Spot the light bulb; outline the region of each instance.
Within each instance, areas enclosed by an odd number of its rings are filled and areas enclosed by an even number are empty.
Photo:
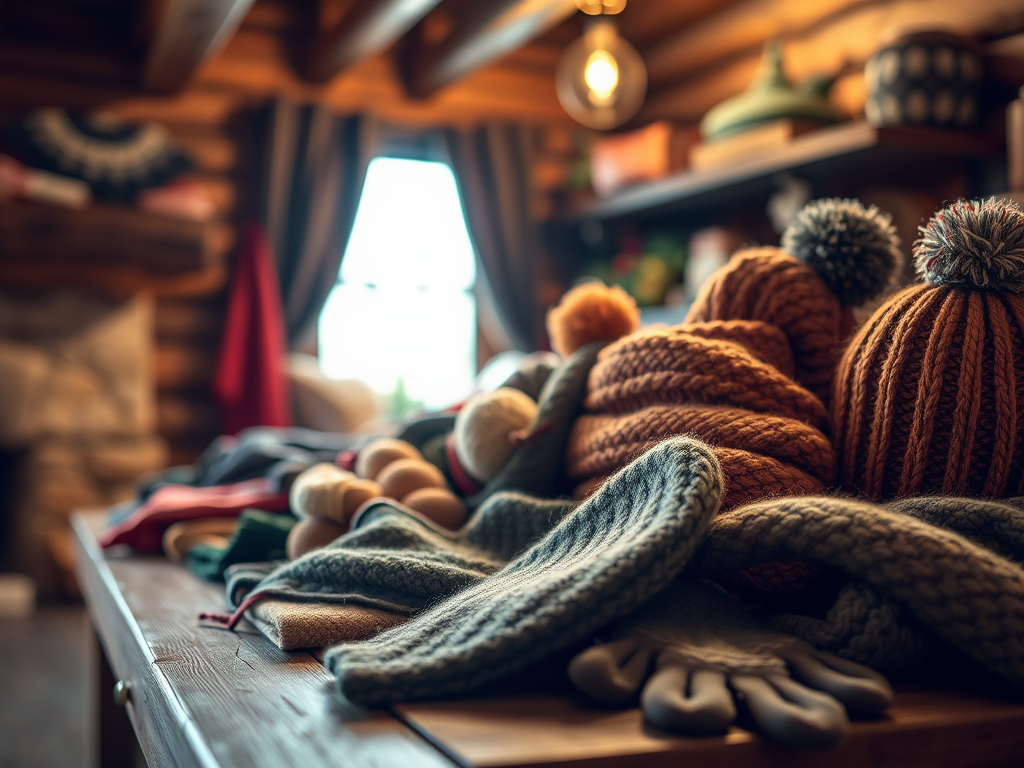
[[[646,70],[642,59],[636,49],[618,35],[614,21],[606,16],[600,16],[588,22],[582,36],[569,45],[561,57],[556,74],[556,87],[559,100],[568,113],[579,122],[593,128],[604,130],[620,125],[636,114],[644,98],[647,82]]]
[[[619,71],[618,62],[608,50],[594,50],[588,58],[584,70],[584,81],[588,89],[587,97],[589,102],[596,107],[612,106],[617,98],[617,90],[619,83]]]

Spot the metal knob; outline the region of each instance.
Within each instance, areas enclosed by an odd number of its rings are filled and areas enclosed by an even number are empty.
[[[129,702],[130,692],[129,683],[125,680],[118,680],[115,684],[113,690],[113,697],[114,701],[117,706],[124,706]]]

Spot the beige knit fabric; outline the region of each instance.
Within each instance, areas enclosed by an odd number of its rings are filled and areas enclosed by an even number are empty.
[[[282,650],[325,648],[338,643],[368,639],[386,630],[408,621],[408,617],[373,608],[351,605],[296,602],[268,597],[254,604],[246,614],[252,623]]]

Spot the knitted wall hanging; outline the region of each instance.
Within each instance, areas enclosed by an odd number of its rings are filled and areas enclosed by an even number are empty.
[[[62,109],[49,108],[36,111],[22,120],[7,126],[2,133],[2,141],[17,157],[30,166],[62,175],[81,179],[88,183],[97,199],[130,202],[140,190],[163,185],[192,167],[192,161],[173,143],[165,129],[157,123],[130,124],[104,116],[73,115]]]

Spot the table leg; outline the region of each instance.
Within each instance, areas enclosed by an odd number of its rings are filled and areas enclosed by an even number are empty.
[[[117,680],[107,660],[98,637],[95,645],[99,659],[99,685],[98,690],[99,704],[98,708],[99,720],[99,768],[135,768],[136,738],[126,708],[115,703],[113,691]]]

